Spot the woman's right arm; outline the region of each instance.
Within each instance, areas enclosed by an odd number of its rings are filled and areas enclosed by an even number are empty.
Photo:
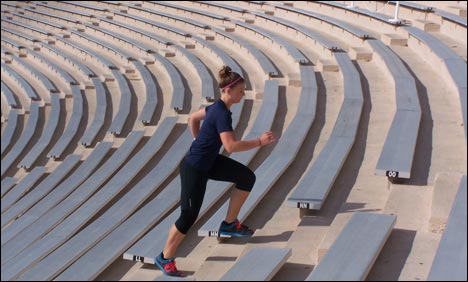
[[[196,138],[197,137],[200,130],[200,126],[201,120],[203,120],[205,118],[206,114],[205,108],[201,108],[201,109],[191,113],[189,117],[189,124],[191,132],[194,138]]]

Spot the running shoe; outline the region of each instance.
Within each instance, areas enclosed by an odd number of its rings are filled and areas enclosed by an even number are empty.
[[[228,223],[225,221],[222,222],[219,229],[219,235],[225,235],[235,237],[250,237],[253,235],[254,231],[250,229],[250,228],[246,226],[241,224],[237,218],[234,222],[230,223]]]
[[[169,276],[184,277],[186,276],[181,272],[177,270],[176,265],[175,258],[169,259],[165,259],[163,258],[163,254],[161,251],[161,254],[156,257],[155,262],[155,263],[160,269],[163,273]]]

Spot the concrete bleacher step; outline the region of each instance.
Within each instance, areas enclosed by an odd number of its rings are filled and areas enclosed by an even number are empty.
[[[432,190],[427,186],[404,185],[392,184],[389,190],[391,190],[382,213],[390,214],[394,214],[398,216],[398,219],[395,228],[406,228],[414,230],[425,230],[430,216],[430,203],[432,196]]]
[[[201,37],[205,40],[213,41],[215,38],[216,37],[212,34],[206,33],[199,33],[198,35]]]
[[[425,31],[426,32],[439,32],[440,30],[440,25],[434,22],[426,20],[421,19],[417,19],[413,21],[413,26]]]
[[[398,34],[389,33],[385,33],[381,35],[381,41],[385,44],[391,46],[407,46],[407,38],[405,38],[402,36]]]
[[[144,58],[140,58],[139,60],[142,64],[147,65],[151,65],[155,64],[156,61],[152,58],[148,57],[142,57]]]
[[[430,203],[432,196],[432,190],[430,186],[410,185],[398,185],[392,184],[390,188],[390,193],[388,197],[382,213],[396,215],[397,219],[392,234],[384,247],[369,276],[369,280],[373,280],[377,277],[387,277],[382,279],[404,281],[419,276],[421,280],[425,280],[430,269],[430,265],[436,252],[438,243],[441,235],[426,231],[430,215]],[[387,276],[388,270],[388,266],[397,261],[406,261],[399,269],[398,273],[391,276]]]
[[[274,12],[273,10],[269,10],[262,9],[258,10],[258,11],[267,15],[274,16]]]
[[[109,74],[103,74],[98,77],[100,77],[102,82],[110,82],[115,81],[115,77]]]
[[[324,256],[328,251],[330,247],[336,239],[337,237],[343,229],[345,225],[349,220],[352,215],[353,214],[347,213],[341,213],[336,215],[325,236],[322,240],[317,250],[317,262],[320,262]]]
[[[224,31],[229,32],[234,32],[235,30],[235,26],[225,25],[221,25],[220,28],[222,28]]]
[[[195,276],[196,280],[205,281],[217,281],[234,265],[236,260],[241,257],[246,247],[242,248],[242,246],[236,246],[236,244],[223,243],[223,244],[213,242],[214,245],[210,248],[209,252],[204,260],[201,264],[197,269]],[[218,259],[222,257],[222,260]],[[214,238],[210,240],[214,240]]]
[[[65,33],[59,33],[59,36],[63,38],[69,39],[71,35],[71,33],[67,33],[63,32]]]
[[[41,47],[35,44],[33,44],[29,46],[33,51],[40,51],[41,49]],[[27,55],[23,56],[26,57],[27,57]]]
[[[321,72],[338,72],[339,70],[338,64],[335,61],[331,60],[323,59],[319,59],[319,60],[315,69],[316,71]]]
[[[174,52],[170,50],[164,49],[162,49],[158,51],[159,54],[165,57],[175,57],[175,52]]]
[[[91,89],[95,89],[95,88],[94,84],[88,81],[84,81],[80,83],[80,89],[84,90]]]
[[[251,249],[245,254],[237,260],[235,264],[218,280],[220,281],[267,281],[271,279],[291,255],[292,251],[290,248],[281,248],[260,247]]]
[[[248,24],[254,24],[255,22],[255,20],[251,18],[247,18],[246,17],[242,18],[243,22],[247,23]]]
[[[453,13],[454,13],[459,16],[462,17],[466,18],[467,16],[467,7],[465,6],[448,6],[450,7],[446,7]]]
[[[2,53],[2,57],[1,57],[4,61],[6,64],[10,64],[12,63],[12,59],[11,55],[12,55],[11,53],[5,54],[7,53]],[[26,57],[27,55],[27,53],[23,50],[22,49],[18,51],[19,55],[25,55],[22,57]]]
[[[195,49],[195,43],[188,41],[182,41],[180,42],[184,48],[189,49]]]
[[[330,223],[330,219],[326,217],[311,215],[306,215],[301,218],[297,218],[300,219],[295,228],[292,228],[293,231],[287,241],[285,246],[293,249],[293,254],[288,262],[293,264],[296,262],[301,262],[304,268],[304,272],[310,273],[314,265],[316,265],[318,261],[317,256],[317,250],[321,241],[327,233]],[[303,272],[300,279],[304,279],[306,274]],[[279,273],[277,278],[281,278],[283,273]],[[307,242],[307,248],[304,247],[304,242]],[[260,231],[257,229],[256,234]],[[282,242],[274,242],[278,244]]]
[[[136,73],[136,70],[133,68],[126,66],[125,66],[121,68],[121,72],[125,74],[132,74]]]
[[[360,47],[351,47],[349,51],[349,56],[351,60],[356,60],[371,61],[373,56],[373,55],[372,51],[366,48]]]
[[[301,87],[301,77],[300,73],[289,73],[287,74],[288,80],[288,86]]]
[[[440,173],[436,175],[435,182],[433,190],[431,206],[431,213],[429,221],[429,231],[438,233],[444,230],[448,220],[449,214],[455,198],[462,174],[460,173]]]

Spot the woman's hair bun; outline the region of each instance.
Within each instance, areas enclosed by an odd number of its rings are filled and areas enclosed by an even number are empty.
[[[219,77],[221,81],[230,76],[232,72],[232,69],[228,66],[223,66],[221,70],[219,72]]]
[[[218,84],[219,88],[223,89],[223,91],[226,86],[233,87],[238,83],[243,82],[244,82],[244,79],[237,72],[233,72],[231,68],[231,67],[224,65],[219,72],[219,77]]]

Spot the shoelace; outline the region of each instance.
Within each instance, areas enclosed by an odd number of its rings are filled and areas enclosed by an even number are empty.
[[[235,226],[236,224],[236,228],[246,231],[247,231],[251,230],[246,226],[241,224],[240,221],[236,221]]]
[[[178,272],[178,271],[176,267],[175,261],[173,261],[166,263],[164,266],[165,270],[168,272]]]
[[[176,265],[175,261],[173,261],[166,263],[164,266],[165,271],[169,273],[175,274],[175,276],[181,277],[185,277],[185,274],[181,272],[178,271]],[[173,274],[172,276],[174,276]]]

